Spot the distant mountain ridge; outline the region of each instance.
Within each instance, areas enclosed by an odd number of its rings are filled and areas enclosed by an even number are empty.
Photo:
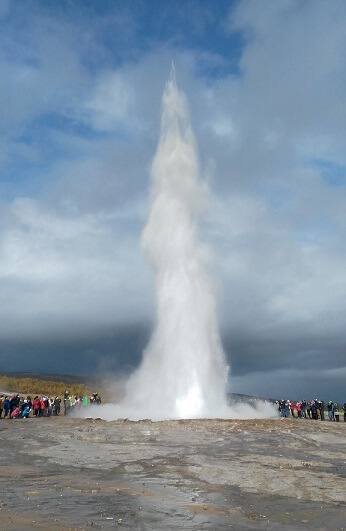
[[[38,380],[50,380],[55,382],[72,383],[85,383],[93,380],[93,378],[81,376],[73,375],[56,374],[48,373],[19,372],[0,372],[0,376],[2,375],[7,377],[20,378],[30,378]]]

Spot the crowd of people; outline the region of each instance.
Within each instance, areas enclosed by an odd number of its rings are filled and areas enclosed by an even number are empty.
[[[340,413],[343,412],[343,419],[346,423],[346,402],[341,409],[337,402],[329,401],[326,406],[324,401],[315,399],[309,402],[305,400],[299,401],[292,401],[283,399],[276,402],[280,416],[286,418],[290,416],[294,417],[311,419],[316,420],[325,420],[327,411],[328,419],[331,421],[339,422],[340,418]]]
[[[36,395],[33,399],[29,396],[25,398],[19,394],[5,395],[0,395],[0,419],[3,418],[13,419],[18,418],[27,418],[31,415],[37,417],[47,417],[60,415],[63,406],[63,415],[69,415],[79,408],[91,405],[95,405],[101,404],[101,398],[98,393],[94,393],[89,397],[85,395],[81,396],[75,396],[66,391],[62,399],[58,396],[54,397],[50,397],[45,395],[40,396]]]
[[[27,418],[31,415],[37,417],[47,417],[60,415],[63,407],[63,415],[70,415],[79,409],[91,405],[97,405],[101,404],[101,398],[98,393],[93,393],[90,397],[85,395],[81,396],[76,396],[65,391],[63,398],[57,397],[49,397],[45,395],[40,396],[36,395],[33,399],[29,396],[25,398],[19,394],[5,395],[0,395],[0,418]],[[330,401],[325,405],[324,401],[315,399],[309,402],[305,400],[299,401],[281,399],[276,401],[279,413],[281,417],[290,417],[304,418],[316,420],[325,420],[327,411],[328,420],[332,421],[339,422],[341,413],[343,413],[343,419],[346,423],[346,403],[340,408],[338,403]]]

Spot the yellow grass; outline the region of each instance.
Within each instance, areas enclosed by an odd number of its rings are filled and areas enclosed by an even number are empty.
[[[79,383],[70,383],[68,384],[63,382],[37,379],[25,377],[19,378],[6,376],[4,375],[0,375],[0,389],[15,392],[20,394],[33,396],[40,395],[46,395],[51,397],[56,396],[62,396],[67,389],[72,396],[81,396],[85,395],[90,396],[93,390],[87,386]]]

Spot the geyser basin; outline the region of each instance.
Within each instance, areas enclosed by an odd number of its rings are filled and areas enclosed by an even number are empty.
[[[173,65],[171,75],[166,85],[162,102],[161,132],[156,154],[152,164],[152,181],[151,204],[148,220],[143,232],[142,242],[156,273],[156,305],[157,311],[156,326],[149,344],[143,354],[142,363],[127,382],[125,396],[120,404],[98,407],[97,415],[107,419],[126,418],[134,419],[147,418],[155,420],[193,418],[255,418],[275,415],[275,410],[268,404],[263,412],[248,406],[229,408],[226,395],[228,369],[220,338],[217,321],[215,299],[208,273],[208,251],[198,238],[198,221],[208,202],[208,193],[205,185],[200,182],[197,148],[190,122],[188,106],[185,96],[177,87]]]

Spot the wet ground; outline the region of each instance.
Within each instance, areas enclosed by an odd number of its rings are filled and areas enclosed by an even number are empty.
[[[232,529],[239,530],[301,530],[346,530],[346,455],[345,448],[346,424],[294,419],[252,421],[214,420],[150,422],[86,420],[60,417],[14,420],[0,419],[0,529],[13,530],[97,529],[176,530]]]

